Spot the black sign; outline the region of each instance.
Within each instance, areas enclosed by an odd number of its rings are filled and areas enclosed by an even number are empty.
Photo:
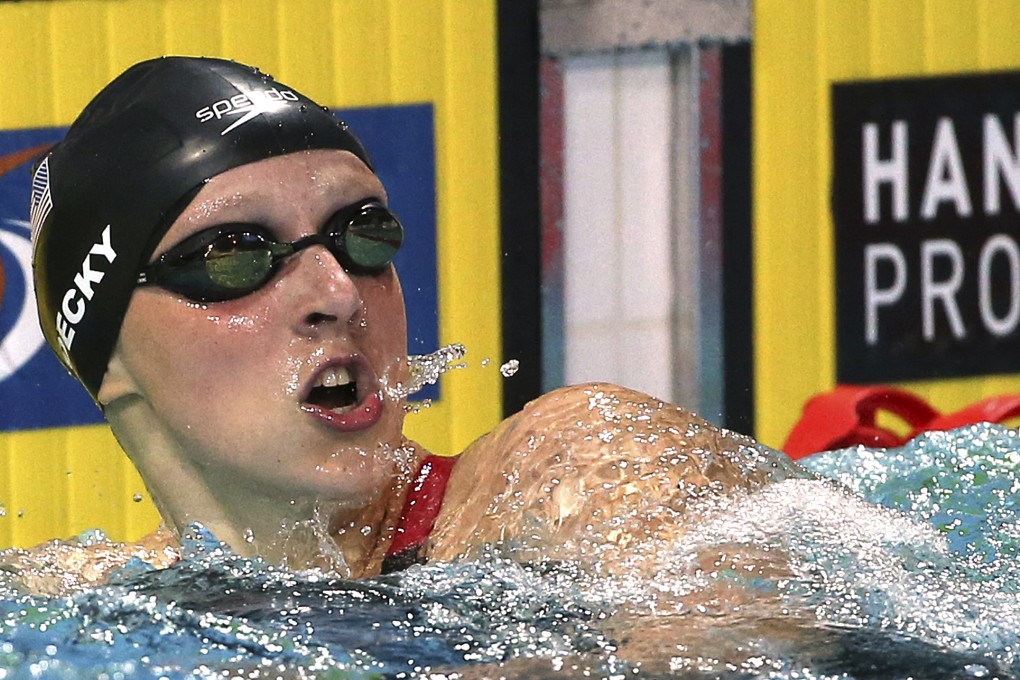
[[[1020,372],[1020,73],[989,74],[834,84],[832,92],[833,140],[833,212],[835,236],[837,351],[837,380],[842,383],[868,383]]]

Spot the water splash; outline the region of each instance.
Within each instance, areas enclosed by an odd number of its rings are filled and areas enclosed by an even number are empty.
[[[435,384],[445,372],[456,369],[467,368],[467,363],[463,361],[467,351],[463,344],[455,343],[443,347],[429,354],[408,356],[408,362],[410,377],[408,383],[385,384],[384,388],[387,396],[394,400],[403,399],[420,391],[426,386]],[[500,374],[507,379],[519,371],[519,360],[512,359],[499,366]],[[405,407],[409,413],[417,413],[432,406],[428,399],[423,402]],[[492,362],[489,358],[483,358],[480,363],[484,368]]]
[[[806,464],[831,480],[788,465],[770,466],[768,452],[732,451],[726,456],[750,458],[744,465],[775,470],[770,484],[731,495],[706,495],[698,512],[674,516],[650,503],[635,512],[682,523],[671,540],[638,542],[613,558],[631,562],[613,570],[598,559],[527,559],[510,546],[494,545],[469,560],[434,564],[355,583],[318,570],[291,571],[237,555],[198,526],[185,533],[182,561],[158,571],[135,559],[106,585],[55,597],[29,596],[17,590],[13,571],[0,569],[0,669],[6,677],[314,677],[453,677],[752,678],[1012,678],[1020,673],[1020,580],[1013,567],[1018,554],[1015,501],[1020,484],[1020,433],[982,425],[973,429],[928,436],[901,450],[885,452],[856,449],[813,457]],[[601,414],[614,444],[639,420],[628,420],[611,400],[593,394],[592,408]],[[631,520],[625,514],[594,527],[585,549],[597,550],[597,533],[608,533]]]
[[[839,481],[876,503],[909,512],[918,519],[933,525],[944,534],[952,550],[976,567],[997,562],[1002,555],[1020,555],[1020,452],[1018,431],[999,425],[984,424],[965,427],[951,432],[927,432],[899,450],[854,448],[812,456],[805,463],[810,469]]]
[[[407,384],[398,383],[386,386],[386,392],[388,397],[394,400],[402,399],[418,392],[426,386],[437,383],[441,375],[447,371],[467,367],[462,361],[467,352],[466,348],[461,344],[452,344],[443,347],[431,353],[422,355],[412,355],[408,357],[410,379]]]

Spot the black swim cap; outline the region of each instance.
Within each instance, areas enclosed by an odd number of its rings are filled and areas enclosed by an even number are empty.
[[[140,272],[170,225],[207,180],[231,168],[273,156],[311,149],[349,150],[372,168],[359,140],[327,110],[296,91],[247,65],[211,58],[167,57],[136,64],[110,83],[89,103],[65,136],[37,166],[33,180],[30,212],[34,247],[33,267],[39,316],[44,335],[60,359],[96,398]]]

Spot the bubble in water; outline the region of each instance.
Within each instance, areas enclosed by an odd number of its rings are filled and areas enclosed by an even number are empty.
[[[242,535],[244,541],[250,544],[254,542],[254,534],[252,528],[246,528]]]
[[[512,359],[500,366],[500,372],[503,377],[508,378],[514,375],[519,369],[519,361],[515,359]]]

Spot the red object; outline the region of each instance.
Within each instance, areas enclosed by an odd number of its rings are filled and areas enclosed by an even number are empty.
[[[805,405],[802,416],[791,432],[783,449],[792,458],[800,458],[818,452],[861,445],[877,448],[899,447],[924,431],[948,430],[981,422],[1001,423],[1012,418],[1020,417],[1020,395],[1003,395],[986,398],[953,413],[941,414],[921,398],[905,390],[889,386],[863,386],[841,385],[829,392],[812,397]],[[875,423],[876,416],[883,411],[891,413],[910,426],[910,431],[905,437]]]
[[[805,404],[802,416],[787,439],[784,450],[791,458],[799,458],[813,453],[858,445],[873,447],[893,447],[902,445],[908,439],[876,424],[876,416],[881,411],[888,411],[907,423],[914,432],[920,431],[938,415],[937,411],[921,398],[904,390],[888,386],[862,386],[840,385],[830,392],[813,397]]]
[[[434,522],[441,509],[449,477],[456,461],[455,457],[429,455],[424,460],[408,492],[403,510],[395,532],[393,541],[387,553],[387,558],[397,557],[410,552],[416,553],[423,546],[434,526]]]

